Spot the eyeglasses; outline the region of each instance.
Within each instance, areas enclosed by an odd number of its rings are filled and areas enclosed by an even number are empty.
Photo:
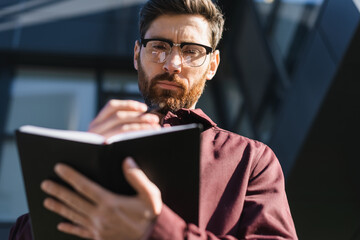
[[[174,46],[180,47],[181,51],[180,51],[182,59],[182,64],[191,67],[199,67],[204,64],[205,61],[208,54],[213,52],[212,48],[201,44],[184,42],[185,43],[174,43],[168,40],[162,39],[144,39],[142,38],[140,42],[145,48],[145,52],[147,56],[152,62],[159,63],[164,63],[172,52],[173,45]]]

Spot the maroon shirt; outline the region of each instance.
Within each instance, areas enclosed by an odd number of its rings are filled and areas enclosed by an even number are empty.
[[[182,109],[175,113],[168,113],[163,120],[163,126],[171,126],[192,123],[201,123],[205,127],[201,137],[200,209],[199,214],[199,227],[191,223],[187,223],[165,205],[161,213],[158,217],[150,234],[150,239],[278,239],[297,239],[296,233],[285,192],[284,179],[280,164],[271,149],[262,143],[244,137],[217,127],[215,123],[199,109],[193,110]],[[11,232],[9,240],[31,240],[31,233],[30,222],[27,215],[19,218]]]

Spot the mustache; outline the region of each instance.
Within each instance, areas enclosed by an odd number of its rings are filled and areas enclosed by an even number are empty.
[[[162,81],[164,80],[178,84],[181,88],[185,89],[185,87],[183,83],[180,79],[176,74],[170,74],[166,72],[165,73],[159,74],[154,77],[151,82],[151,85],[155,85],[158,81]]]

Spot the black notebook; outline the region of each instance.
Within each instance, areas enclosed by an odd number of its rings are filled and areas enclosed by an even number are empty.
[[[188,222],[198,224],[199,186],[199,168],[200,126],[196,124],[191,124],[174,127],[164,128],[160,130],[142,131],[118,135],[105,141],[101,136],[91,133],[49,129],[30,126],[24,126],[17,130],[16,137],[32,225],[34,240],[74,240],[79,238],[59,232],[56,227],[59,222],[64,221],[63,218],[43,208],[43,201],[47,196],[40,188],[40,183],[45,179],[50,179],[64,184],[56,175],[53,169],[56,163],[60,162],[68,164],[86,176],[112,192],[132,196],[135,192],[125,179],[122,170],[122,161],[127,156],[132,156],[151,181],[155,183],[161,191],[163,202]]]

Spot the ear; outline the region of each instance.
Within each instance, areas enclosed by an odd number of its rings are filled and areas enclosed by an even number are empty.
[[[211,55],[210,64],[208,72],[206,76],[207,81],[208,80],[211,80],[215,75],[219,65],[220,61],[220,54],[219,50],[215,50]]]
[[[138,40],[135,41],[134,52],[134,67],[137,71],[138,69],[138,61],[140,53],[140,48],[141,48],[140,44]]]

